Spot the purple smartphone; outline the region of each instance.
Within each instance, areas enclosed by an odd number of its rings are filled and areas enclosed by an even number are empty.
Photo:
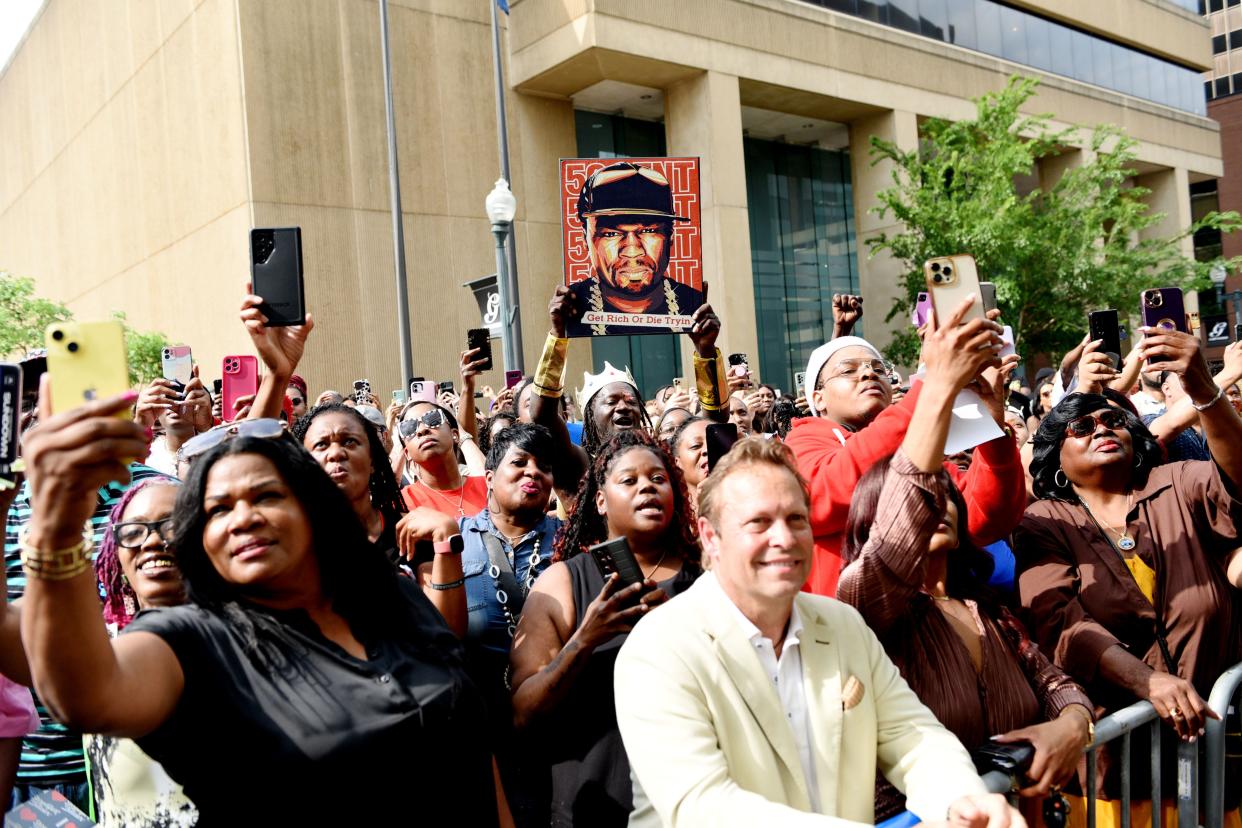
[[[1141,293],[1141,312],[1144,325],[1163,330],[1174,330],[1189,333],[1187,325],[1183,294],[1180,288],[1168,287],[1146,290]],[[1167,361],[1167,357],[1160,356],[1149,358],[1148,363]]]
[[[912,323],[916,328],[920,328],[927,324],[930,319],[932,312],[932,302],[927,292],[919,292],[917,298],[916,304],[912,313]]]

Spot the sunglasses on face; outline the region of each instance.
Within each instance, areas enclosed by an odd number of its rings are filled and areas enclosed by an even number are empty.
[[[112,534],[118,546],[129,549],[139,548],[146,542],[151,533],[156,533],[166,544],[170,541],[172,534],[171,517],[148,522],[135,521],[119,523],[111,527]]]
[[[1124,414],[1117,410],[1109,410],[1094,414],[1085,415],[1070,421],[1067,426],[1067,434],[1076,438],[1084,437],[1093,434],[1098,424],[1109,430],[1120,430],[1126,428],[1126,419]]]
[[[179,460],[188,461],[204,453],[217,445],[235,437],[251,437],[263,439],[278,439],[287,433],[283,422],[278,419],[263,419],[245,420],[210,430],[191,439],[182,446],[178,453]]]
[[[414,417],[401,421],[398,427],[398,432],[403,439],[408,439],[416,434],[420,423],[432,429],[436,429],[446,422],[443,413],[438,409],[432,409],[418,417]]]

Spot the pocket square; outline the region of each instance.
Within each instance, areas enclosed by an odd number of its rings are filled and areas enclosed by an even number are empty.
[[[865,688],[861,681],[855,676],[850,676],[843,688],[842,697],[842,704],[843,710],[848,710],[858,705],[862,700],[865,694]]]

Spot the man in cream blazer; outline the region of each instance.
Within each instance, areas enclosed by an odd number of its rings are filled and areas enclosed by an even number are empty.
[[[753,438],[741,442],[722,460],[700,489],[700,534],[712,568],[692,588],[639,622],[620,652],[615,669],[617,717],[632,769],[635,797],[630,826],[755,827],[872,824],[876,768],[907,795],[909,809],[926,821],[981,826],[1022,825],[1021,817],[998,795],[988,795],[964,748],[914,695],[859,614],[851,606],[799,591],[808,576],[813,547],[808,496],[786,447],[776,441]]]

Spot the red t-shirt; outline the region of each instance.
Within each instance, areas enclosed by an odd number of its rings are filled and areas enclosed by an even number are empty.
[[[418,481],[402,489],[402,495],[408,509],[412,510],[418,507],[427,507],[455,519],[474,516],[487,507],[487,489],[485,478],[480,476],[469,476],[464,478],[463,487],[450,490],[435,490]]]

